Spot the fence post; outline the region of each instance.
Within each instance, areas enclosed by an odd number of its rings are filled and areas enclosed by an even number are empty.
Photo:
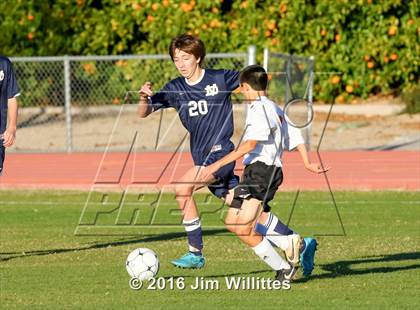
[[[248,59],[248,65],[252,65],[256,64],[256,46],[254,45],[252,45],[248,47],[248,56],[247,61]]]
[[[70,61],[68,56],[66,55],[64,58],[64,93],[65,103],[66,125],[67,131],[66,148],[68,153],[72,152],[73,147],[72,144],[72,126],[71,103],[71,84],[70,65]]]
[[[314,56],[310,56],[309,59],[310,60],[309,75],[308,84],[309,82],[308,89],[308,105],[312,105],[312,109],[313,107],[313,94],[314,74]],[[310,150],[311,146],[311,133],[312,123],[310,123],[306,129],[305,134],[306,147],[308,151]],[[309,119],[309,113],[308,115],[308,121]]]
[[[263,56],[264,56],[263,62],[263,66],[266,71],[267,72],[268,72],[268,68],[269,56],[269,50],[266,46],[266,48],[264,48]]]

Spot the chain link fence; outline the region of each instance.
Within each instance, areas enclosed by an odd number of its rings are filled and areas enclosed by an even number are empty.
[[[117,116],[120,124],[137,124],[136,106],[125,104],[125,94],[129,91],[138,90],[145,81],[152,81],[154,89],[158,89],[179,74],[168,55],[128,55],[126,56],[26,57],[12,58],[18,81],[21,89],[18,139],[12,150],[22,152],[101,151],[110,146],[109,151],[123,150],[127,142],[124,138],[124,132],[115,132],[114,127]],[[206,68],[241,69],[249,63],[255,63],[255,47],[249,47],[248,52],[238,53],[210,54],[206,56]],[[119,135],[122,140],[109,145],[109,137],[113,134]]]
[[[283,106],[289,101],[293,99],[300,98],[306,99],[309,104],[313,104],[314,64],[315,66],[315,60],[313,56],[307,57],[278,53],[273,53],[266,49],[264,51],[264,67],[269,74],[270,82],[268,92],[268,96]],[[308,151],[310,149],[311,141],[311,124],[304,129],[305,140]]]
[[[137,105],[126,102],[136,103],[138,98],[127,101],[126,94],[131,91],[133,95],[147,81],[152,81],[155,91],[179,74],[168,55],[127,55],[127,56],[23,57],[12,58],[18,81],[21,89],[18,138],[12,150],[20,152],[52,152],[115,151],[126,151],[134,134],[138,131],[139,135],[137,149],[146,151],[173,150],[177,148],[178,139],[170,137],[182,135],[185,131],[179,121],[176,112],[169,109],[140,121],[136,115]],[[282,105],[294,96],[305,97],[312,103],[313,68],[314,64],[313,58],[298,57],[285,54],[271,53],[266,49],[264,53],[264,64],[270,75],[269,96]],[[245,66],[256,62],[256,48],[250,45],[247,52],[241,53],[207,54],[205,67],[210,68],[241,69]],[[245,107],[237,104],[234,108],[235,130],[234,143],[239,142],[246,113]],[[306,128],[306,142],[310,144],[310,128]]]

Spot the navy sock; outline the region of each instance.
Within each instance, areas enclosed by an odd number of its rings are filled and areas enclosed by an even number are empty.
[[[255,231],[259,232],[260,234],[264,236],[266,235],[268,230],[271,228],[271,230],[277,232],[278,234],[285,235],[290,235],[295,233],[277,217],[273,214],[270,212],[266,221],[264,224],[257,223],[255,227]],[[272,226],[275,225],[274,228],[269,226]]]
[[[203,244],[202,233],[201,224],[199,218],[198,218],[188,221],[183,221],[184,226],[187,234],[189,247],[189,251],[195,255],[202,255]]]
[[[292,235],[294,233],[288,226],[283,223],[282,223],[280,219],[278,219],[278,221],[275,227],[274,226],[274,231],[282,235]]]

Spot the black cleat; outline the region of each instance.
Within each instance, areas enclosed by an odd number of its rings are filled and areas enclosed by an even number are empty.
[[[298,268],[293,266],[291,268],[287,269],[283,269],[276,271],[276,274],[275,279],[280,281],[281,282],[285,280],[291,281],[295,279],[296,277]]]

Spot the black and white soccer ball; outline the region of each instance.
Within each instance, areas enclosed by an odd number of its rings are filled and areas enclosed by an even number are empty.
[[[126,263],[126,269],[129,274],[132,278],[137,278],[142,281],[148,280],[154,277],[158,273],[159,267],[159,261],[158,257],[155,252],[149,249],[145,248],[137,248],[130,253],[127,258]]]

